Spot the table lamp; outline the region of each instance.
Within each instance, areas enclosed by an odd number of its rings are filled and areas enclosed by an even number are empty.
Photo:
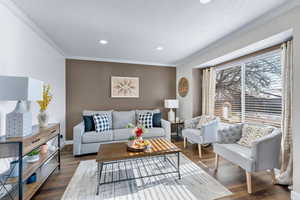
[[[26,101],[31,101],[42,100],[43,86],[43,82],[38,80],[33,79],[28,77],[1,76],[0,77],[0,101],[17,101],[15,109],[11,112],[6,115],[6,137],[21,137],[32,134],[32,117],[31,112],[27,108]]]
[[[171,110],[168,113],[168,120],[172,122],[176,121],[175,120],[175,114],[173,110],[175,107],[175,109],[179,107],[179,101],[175,99],[166,99],[164,103],[165,104],[165,108],[169,108]]]

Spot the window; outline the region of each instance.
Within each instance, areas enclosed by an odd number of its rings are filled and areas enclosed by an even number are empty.
[[[261,123],[268,124],[279,127],[281,122],[282,102],[282,93],[281,60],[280,51],[274,51],[269,53],[248,59],[242,61],[235,65],[224,66],[217,69],[216,80],[215,115],[220,117],[223,122],[234,123],[238,122]]]

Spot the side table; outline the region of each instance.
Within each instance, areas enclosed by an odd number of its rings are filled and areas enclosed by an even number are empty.
[[[175,140],[176,141],[180,141],[182,140],[182,136],[181,132],[184,127],[184,121],[180,121],[182,120],[175,122],[169,122],[171,123],[171,127],[175,127],[176,131],[176,135],[172,135],[172,136]]]

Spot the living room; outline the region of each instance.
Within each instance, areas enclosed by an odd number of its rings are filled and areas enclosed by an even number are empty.
[[[0,137],[0,199],[63,199],[204,199],[300,199],[300,183],[298,147],[300,126],[297,122],[300,118],[300,94],[297,90],[300,59],[298,55],[300,51],[300,0],[241,1],[237,0],[202,0],[124,1],[116,0],[104,1],[72,1],[0,0],[0,7]]]

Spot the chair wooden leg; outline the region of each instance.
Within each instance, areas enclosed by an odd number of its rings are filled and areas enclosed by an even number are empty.
[[[274,169],[271,169],[270,171],[272,178],[272,184],[276,184],[276,180],[275,173]]]
[[[183,141],[184,145],[184,148],[186,148],[186,145],[187,141],[185,136],[184,139],[184,143]]]
[[[202,158],[202,151],[201,144],[198,144],[199,157]]]
[[[247,191],[250,195],[252,192],[252,186],[251,173],[250,172],[246,172],[247,187]]]
[[[218,171],[219,163],[219,155],[217,154],[215,154],[215,165],[214,172],[217,172]]]

